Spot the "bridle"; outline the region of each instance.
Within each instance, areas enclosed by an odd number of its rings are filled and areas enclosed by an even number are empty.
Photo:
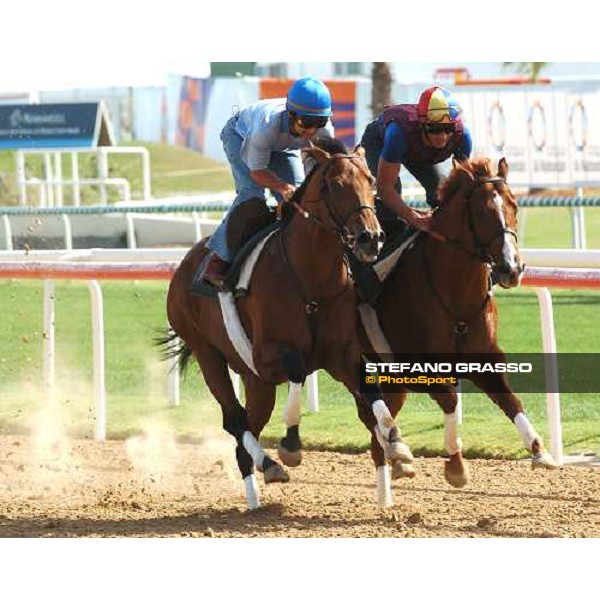
[[[496,264],[488,249],[491,244],[499,237],[508,234],[513,235],[518,243],[517,232],[513,229],[502,225],[485,243],[478,235],[472,210],[474,192],[480,186],[489,183],[496,184],[501,183],[506,184],[506,180],[500,176],[481,176],[475,179],[471,188],[463,201],[466,208],[469,230],[473,239],[476,251],[474,252],[459,240],[446,239],[446,243],[450,244],[479,261],[494,269]],[[434,283],[433,276],[426,254],[422,251],[422,257],[424,272],[429,286],[444,311],[452,323],[455,342],[455,354],[461,354],[471,321],[484,311],[491,298],[491,282],[485,295],[478,306],[467,315],[457,315],[446,302]],[[439,207],[438,211],[443,209]]]
[[[332,195],[331,185],[326,178],[326,174],[336,160],[341,160],[346,159],[352,161],[360,157],[356,154],[334,154],[325,165],[320,174],[322,181],[319,196],[317,200],[305,200],[304,204],[319,204],[324,202],[329,218],[333,224],[332,226],[311,212],[302,207],[299,202],[290,202],[294,210],[302,217],[339,237],[344,245],[350,248],[354,241],[354,236],[349,230],[347,226],[348,222],[356,215],[365,210],[370,210],[375,217],[375,211],[374,207],[364,204],[359,199],[359,206],[344,217],[336,210],[331,201]]]
[[[475,252],[464,245],[460,240],[446,239],[446,242],[493,268],[496,268],[496,262],[489,251],[489,247],[498,237],[502,237],[507,234],[512,235],[518,244],[518,235],[516,230],[512,228],[504,226],[500,226],[486,241],[482,241],[477,231],[472,209],[473,203],[473,196],[477,188],[488,183],[497,184],[499,183],[506,184],[506,180],[500,176],[481,176],[475,179],[471,188],[463,201],[467,214],[467,222],[475,247]]]
[[[331,185],[326,178],[327,172],[336,160],[353,160],[360,157],[356,154],[340,154],[332,155],[324,166],[320,165],[314,168],[321,169],[320,175],[322,179],[317,200],[304,200],[304,204],[316,204],[324,202],[330,219],[333,225],[326,222],[313,213],[300,206],[299,201],[288,202],[301,217],[338,237],[346,247],[351,248],[354,241],[354,236],[348,229],[347,224],[350,219],[364,210],[371,210],[375,216],[375,209],[359,200],[359,206],[344,217],[335,209],[331,201],[332,192]],[[314,339],[316,335],[316,314],[324,302],[328,302],[335,298],[346,290],[351,281],[346,260],[344,260],[346,279],[340,290],[331,297],[318,299],[310,296],[307,292],[303,283],[294,270],[289,259],[284,239],[285,229],[283,229],[279,238],[280,250],[288,273],[293,281],[304,304],[306,313],[308,317],[309,326]]]

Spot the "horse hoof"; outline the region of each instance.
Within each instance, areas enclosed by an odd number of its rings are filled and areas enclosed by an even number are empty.
[[[408,445],[402,442],[394,442],[390,444],[391,448],[390,455],[390,460],[394,462],[399,461],[405,464],[412,464],[414,461],[414,457]]]
[[[263,475],[265,484],[280,482],[283,483],[287,483],[290,478],[286,471],[277,463],[274,463],[264,470]]]
[[[461,488],[467,485],[470,480],[470,474],[467,466],[463,462],[460,470],[454,470],[450,461],[446,461],[444,467],[444,475],[448,484],[455,488]]]
[[[416,474],[414,467],[410,464],[406,463],[402,463],[401,461],[397,461],[393,463],[391,476],[393,480],[404,478],[414,478]]]
[[[559,466],[553,458],[550,453],[545,451],[534,454],[532,458],[532,470],[539,469],[539,468],[544,469],[551,470],[558,469]]]
[[[302,454],[301,450],[295,451],[291,451],[287,449],[280,443],[277,448],[277,452],[280,459],[285,466],[292,467],[296,467],[300,465],[302,460]]]

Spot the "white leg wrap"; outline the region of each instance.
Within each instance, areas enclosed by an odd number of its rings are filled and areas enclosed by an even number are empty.
[[[248,508],[252,510],[259,508],[260,504],[259,492],[256,479],[254,473],[244,478],[245,489]]]
[[[532,426],[530,422],[526,416],[522,413],[518,413],[514,419],[514,423],[518,430],[522,438],[524,447],[531,451],[534,440],[539,439],[539,436]]]
[[[301,402],[301,396],[302,384],[290,382],[287,403],[284,409],[283,417],[287,428],[300,424]]]
[[[393,500],[391,486],[390,469],[388,465],[385,465],[377,467],[376,477],[377,487],[377,500],[379,508],[387,508],[393,505]]]
[[[378,426],[385,439],[387,440],[389,435],[390,430],[395,424],[395,423],[385,403],[381,398],[372,404],[372,409],[377,421]]]
[[[462,441],[457,432],[456,412],[449,414],[444,414],[445,420],[444,438],[445,448],[450,456],[462,451]]]
[[[246,450],[252,458],[254,463],[257,468],[261,468],[265,455],[263,450],[256,439],[249,431],[245,431],[242,438],[243,445]]]

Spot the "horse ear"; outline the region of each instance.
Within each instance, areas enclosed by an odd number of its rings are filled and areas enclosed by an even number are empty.
[[[506,157],[502,157],[499,162],[498,165],[498,175],[500,176],[505,180],[506,180],[508,176],[509,170],[508,164],[505,158]]]
[[[464,166],[469,162],[465,159],[459,159],[453,158],[453,170],[455,171],[463,177],[467,177],[471,182],[474,181],[474,177],[472,173]]]
[[[360,144],[359,144],[357,145],[356,145],[353,151],[353,153],[364,159],[365,155],[365,151],[364,147]]]
[[[316,146],[309,140],[309,146],[301,151],[306,156],[312,158],[321,164],[325,163],[327,161],[331,158],[330,154],[320,148]]]

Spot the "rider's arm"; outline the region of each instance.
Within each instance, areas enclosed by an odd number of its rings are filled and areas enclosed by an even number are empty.
[[[262,187],[268,188],[279,193],[284,197],[286,197],[291,194],[295,190],[294,186],[282,180],[272,171],[268,169],[259,169],[257,170],[250,170],[250,176],[255,182]]]
[[[413,212],[404,202],[402,198],[396,189],[396,184],[400,170],[400,164],[390,163],[380,157],[378,166],[377,185],[378,194],[385,206],[398,216],[410,222],[412,221]]]
[[[250,171],[250,178],[260,186],[271,189],[286,198],[293,193],[295,187],[279,178],[273,171],[268,168],[271,157],[272,149],[267,132],[262,131],[251,133],[244,143],[244,150],[243,157]]]
[[[398,124],[392,121],[386,126],[381,154],[378,165],[377,186],[378,193],[385,206],[398,216],[410,222],[413,212],[404,202],[401,196],[396,189],[397,180],[400,172],[401,164],[406,154],[406,144],[404,131]]]

